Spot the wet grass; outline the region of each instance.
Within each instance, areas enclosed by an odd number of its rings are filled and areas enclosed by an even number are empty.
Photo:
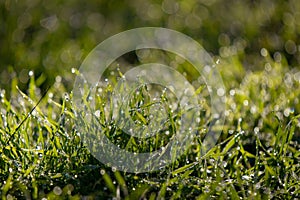
[[[171,165],[159,171],[135,174],[117,170],[113,167],[105,166],[92,156],[80,137],[73,108],[72,95],[65,88],[61,78],[57,78],[55,83],[49,90],[43,99],[38,103],[43,95],[38,86],[39,78],[31,74],[28,90],[23,92],[17,88],[17,80],[13,80],[9,97],[1,89],[0,146],[0,192],[2,199],[43,199],[80,199],[84,197],[100,199],[205,199],[209,198],[224,199],[268,199],[272,198],[287,199],[300,198],[300,114],[300,72],[296,69],[288,69],[284,58],[274,61],[268,54],[264,54],[261,63],[263,70],[253,71],[246,71],[237,57],[219,58],[218,68],[221,73],[226,89],[226,120],[217,144],[202,157],[200,153],[201,142],[210,122],[210,108],[205,88],[201,94],[204,98],[199,103],[202,109],[197,136],[187,151]],[[172,114],[170,110],[163,133],[157,137],[139,140],[117,129],[114,122],[105,110],[109,103],[109,96],[112,91],[114,81],[108,82],[102,88],[95,101],[99,112],[94,114],[102,126],[102,130],[111,141],[130,151],[142,152],[159,148],[169,141],[175,129],[178,112]],[[147,89],[143,86],[133,97],[130,103],[132,109],[130,115],[137,124],[148,124],[149,112],[148,108],[151,103]],[[169,105],[168,98],[162,94],[159,100],[162,105]]]

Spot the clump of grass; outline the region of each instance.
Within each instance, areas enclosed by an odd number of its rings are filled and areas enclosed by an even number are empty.
[[[5,92],[1,89],[0,146],[0,192],[3,199],[24,198],[41,198],[45,197],[51,199],[63,198],[78,199],[85,197],[98,198],[119,198],[136,199],[141,198],[154,199],[158,198],[189,199],[225,198],[232,199],[247,198],[262,199],[277,198],[292,199],[300,197],[300,146],[299,142],[300,112],[299,100],[300,88],[300,76],[297,70],[284,68],[284,62],[275,62],[268,56],[263,59],[265,70],[253,72],[244,70],[239,60],[234,57],[220,60],[220,68],[227,91],[227,100],[226,119],[221,137],[215,147],[208,151],[204,156],[200,156],[202,136],[206,133],[207,122],[203,120],[199,122],[199,134],[185,154],[167,167],[158,171],[137,174],[118,171],[113,167],[105,166],[94,158],[81,140],[73,110],[72,93],[69,95],[61,82],[56,82],[49,90],[47,94],[38,105],[37,104],[42,95],[36,83],[36,79],[32,75],[27,92],[16,90],[11,91],[11,98],[7,98]],[[153,150],[168,142],[169,137],[152,138],[140,141],[116,128],[113,120],[105,115],[104,108],[110,103],[107,97],[112,91],[112,85],[108,84],[103,87],[103,93],[97,97],[96,105],[101,112],[97,114],[103,130],[111,140],[132,151],[148,151],[151,144],[159,145],[149,150]],[[142,107],[142,110],[134,110],[129,114],[140,123],[147,123],[148,117],[147,112],[147,90],[141,88],[140,92],[136,93],[131,103],[132,108]],[[170,123],[165,128],[169,129],[170,137],[174,131]],[[27,115],[36,104],[36,109],[27,118]],[[203,104],[203,112],[210,107]],[[229,70],[225,67],[231,67],[234,62],[233,69]],[[166,100],[163,104],[169,104]],[[22,126],[18,127],[25,120]]]

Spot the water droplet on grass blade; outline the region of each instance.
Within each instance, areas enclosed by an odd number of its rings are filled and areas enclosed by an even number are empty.
[[[231,89],[229,93],[232,97],[233,96],[235,95],[235,90],[233,89]]]
[[[112,171],[115,172],[116,171],[116,167],[112,167]]]
[[[105,170],[103,169],[101,169],[100,172],[101,175],[104,175],[105,174]]]
[[[287,107],[284,111],[284,116],[287,117],[290,115],[290,109],[288,108]]]
[[[263,57],[265,57],[269,54],[268,53],[267,49],[263,48],[262,48],[260,52]]]
[[[100,110],[96,110],[94,114],[95,114],[95,116],[99,118],[100,116]]]
[[[5,97],[5,90],[1,90],[0,93],[0,97],[3,98]]]
[[[34,73],[31,69],[28,74],[31,78],[34,74]]]
[[[65,93],[64,96],[65,101],[69,101],[70,98],[68,93]]]
[[[251,178],[251,177],[247,175],[243,175],[242,178],[244,180],[245,180],[249,181]]]

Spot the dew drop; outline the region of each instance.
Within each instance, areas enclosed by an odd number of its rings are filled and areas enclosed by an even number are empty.
[[[48,95],[49,98],[53,98],[53,93],[51,91]]]
[[[257,109],[256,110],[256,106],[251,106],[250,111],[252,114],[256,113]]]
[[[255,127],[254,129],[254,133],[257,134],[259,133],[259,127]]]
[[[270,72],[272,68],[271,69],[271,64],[270,63],[266,63],[265,66],[265,70],[269,72]]]
[[[263,57],[265,57],[269,54],[268,53],[267,49],[263,48],[262,48],[260,52]]]
[[[290,115],[290,109],[288,108],[287,107],[284,111],[284,116],[287,117]]]
[[[3,98],[4,98],[5,94],[5,90],[1,90],[0,93],[0,97]]]
[[[100,116],[100,110],[96,110],[94,114],[95,114],[95,116],[99,118]]]
[[[31,69],[28,74],[31,78],[34,74],[34,73]]]
[[[105,170],[103,169],[101,169],[100,172],[101,175],[104,175],[105,174]]]
[[[72,67],[71,72],[73,75],[76,71],[76,69],[74,68],[73,69]]]
[[[65,100],[68,101],[69,101],[70,98],[68,93],[65,93],[64,96]]]
[[[245,180],[249,181],[251,179],[250,176],[246,175],[244,175],[243,174],[242,179]]]

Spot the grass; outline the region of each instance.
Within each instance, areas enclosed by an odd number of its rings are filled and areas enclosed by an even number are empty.
[[[288,69],[285,58],[274,61],[268,54],[261,58],[262,71],[246,71],[237,56],[219,58],[218,67],[226,87],[226,119],[221,136],[216,146],[208,151],[204,156],[200,156],[201,142],[211,121],[209,117],[210,110],[207,94],[204,89],[200,94],[203,98],[199,103],[201,110],[201,118],[199,122],[198,133],[190,148],[172,164],[162,170],[145,173],[132,173],[116,170],[116,168],[104,165],[94,158],[81,140],[77,121],[81,115],[75,115],[72,94],[67,92],[61,78],[57,78],[55,83],[40,102],[43,93],[39,88],[39,78],[31,74],[27,92],[23,92],[17,88],[18,82],[16,78],[11,82],[10,98],[6,95],[5,90],[1,90],[0,145],[0,192],[2,199],[58,199],[121,199],[205,199],[209,198],[218,199],[271,199],[293,199],[300,198],[300,114],[300,72],[296,69]],[[130,151],[139,152],[154,150],[168,143],[178,125],[176,121],[181,112],[166,110],[168,119],[162,128],[170,134],[158,134],[158,136],[139,140],[126,134],[116,127],[116,123],[105,109],[109,108],[111,94],[120,74],[115,73],[106,84],[102,86],[101,91],[96,97],[96,109],[101,110],[91,118],[101,124],[102,130],[111,141]],[[130,116],[136,124],[147,124],[149,120],[150,93],[146,86],[138,89],[139,93],[135,93],[130,102],[131,111]],[[158,103],[168,107],[173,96],[167,92],[159,96]],[[188,63],[182,63],[183,67],[189,68]],[[187,77],[193,78],[187,71]],[[91,106],[86,102],[87,110]]]

